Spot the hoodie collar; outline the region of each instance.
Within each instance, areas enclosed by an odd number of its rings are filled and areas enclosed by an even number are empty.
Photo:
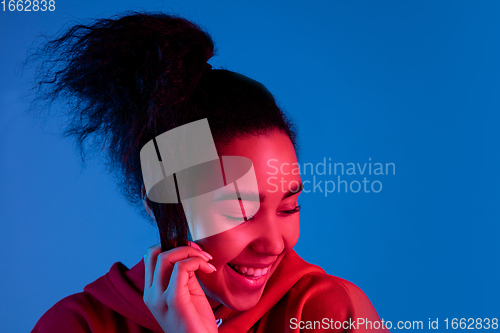
[[[84,288],[84,292],[87,292],[112,310],[117,312],[129,320],[137,324],[155,332],[164,332],[143,301],[144,279],[145,272],[144,261],[142,260],[130,269],[120,262],[113,264],[109,272]]]

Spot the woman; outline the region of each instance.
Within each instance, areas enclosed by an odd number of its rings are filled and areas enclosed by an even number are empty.
[[[299,235],[299,209],[297,199],[302,188],[299,174],[281,173],[277,175],[282,181],[280,189],[267,180],[271,172],[268,161],[273,158],[273,164],[297,163],[295,130],[264,85],[242,75],[222,69],[213,69],[206,63],[214,55],[214,45],[209,35],[187,20],[163,14],[134,14],[117,18],[99,20],[88,26],[74,26],[59,38],[46,44],[41,54],[45,59],[40,68],[40,100],[50,102],[65,96],[70,102],[70,121],[66,134],[75,137],[83,154],[86,143],[99,150],[106,149],[109,168],[117,174],[124,194],[132,204],[142,206],[158,226],[161,243],[149,249],[143,259],[130,269],[117,262],[107,274],[85,287],[83,292],[65,298],[48,310],[35,326],[34,332],[286,332],[333,330],[350,331],[385,331],[375,310],[363,292],[348,281],[326,274],[321,268],[304,262],[293,250]],[[229,170],[223,156],[237,156],[249,161],[256,186],[248,198],[243,190],[234,200],[219,199],[199,210],[190,198],[178,195],[185,190],[178,174],[173,178],[178,201],[167,203],[152,199],[153,192],[147,170],[152,165],[153,160],[141,160],[142,149],[151,141],[159,154],[156,162],[164,164],[178,160],[160,153],[160,136],[201,121],[207,122],[216,155],[221,156],[220,169],[226,178]],[[194,237],[194,224],[212,220],[231,225],[203,237]],[[186,155],[192,153],[168,142]],[[253,211],[246,209],[251,202],[257,205]],[[202,178],[209,182],[213,177]]]

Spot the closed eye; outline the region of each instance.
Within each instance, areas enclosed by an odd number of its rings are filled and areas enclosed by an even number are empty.
[[[297,205],[294,209],[288,210],[279,211],[278,214],[280,214],[282,216],[289,216],[299,212],[301,209],[301,205]]]
[[[301,205],[297,205],[294,209],[288,210],[283,210],[278,212],[279,215],[282,216],[286,217],[297,213],[301,210]],[[236,217],[224,214],[220,214],[223,216],[228,220],[230,221],[237,222],[241,222],[245,221],[245,219],[240,217]],[[246,219],[246,221],[250,221],[254,219],[254,214]]]
[[[229,215],[221,214],[223,216],[228,220],[230,221],[237,222],[242,222],[246,219],[239,217],[234,217]],[[253,215],[249,217],[245,220],[247,221],[249,221],[254,219],[254,217]]]

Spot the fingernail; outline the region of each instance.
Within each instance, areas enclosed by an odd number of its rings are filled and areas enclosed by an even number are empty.
[[[213,258],[210,254],[204,251],[201,251],[202,255],[203,255],[209,259],[210,260],[214,259]]]
[[[202,248],[197,244],[193,242],[189,241],[188,244],[188,245],[193,247],[201,251],[202,251]]]
[[[214,266],[210,263],[207,263],[208,266],[212,269],[214,270],[212,271],[216,271],[218,270],[214,267],[216,266]]]

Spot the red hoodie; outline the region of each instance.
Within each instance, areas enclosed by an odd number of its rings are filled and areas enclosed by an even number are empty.
[[[337,331],[342,332],[389,332],[381,324],[379,317],[367,297],[357,286],[343,279],[326,274],[320,267],[307,263],[292,250],[284,258],[268,282],[262,297],[256,306],[248,311],[237,312],[221,306],[215,311],[215,317],[223,320],[218,331],[222,333],[237,332],[301,332]],[[108,273],[86,286],[83,292],[69,296],[58,302],[42,316],[32,331],[36,333],[53,333],[114,332],[127,333],[150,332],[163,332],[161,328],[143,301],[144,273],[144,263],[142,260],[129,270],[119,261],[113,265]]]

